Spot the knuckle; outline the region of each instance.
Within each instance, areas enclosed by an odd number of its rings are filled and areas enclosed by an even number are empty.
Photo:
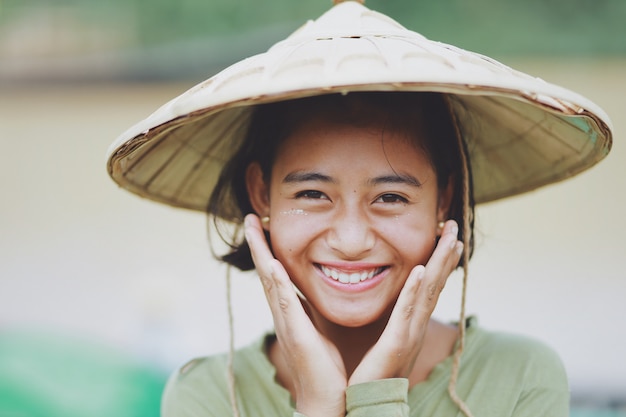
[[[263,287],[267,290],[271,290],[273,286],[273,282],[269,277],[262,275],[260,277]]]
[[[403,317],[406,319],[410,319],[413,315],[415,311],[415,307],[412,305],[408,305],[410,306],[406,306],[403,311]]]
[[[427,296],[429,301],[432,301],[441,291],[436,283],[432,283],[427,286]]]
[[[282,297],[278,299],[278,304],[281,310],[285,311],[288,309],[289,305],[289,302],[284,298]]]

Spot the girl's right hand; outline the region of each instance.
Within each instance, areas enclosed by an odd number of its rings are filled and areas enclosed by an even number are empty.
[[[316,329],[305,311],[289,277],[283,266],[272,254],[267,244],[259,218],[255,215],[250,214],[245,217],[245,235],[271,311],[281,355],[288,368],[295,397],[297,411],[309,417],[343,417],[345,413],[345,391],[347,384],[345,368],[337,348]]]

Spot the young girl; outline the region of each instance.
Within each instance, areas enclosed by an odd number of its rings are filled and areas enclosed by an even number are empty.
[[[171,377],[163,398],[163,416],[305,416],[309,417],[370,416],[567,416],[569,396],[566,376],[558,356],[542,344],[522,337],[487,332],[465,317],[463,294],[460,319],[456,326],[436,321],[431,316],[449,274],[460,265],[466,273],[473,246],[473,204],[520,193],[570,176],[592,165],[606,155],[611,143],[610,125],[604,112],[580,96],[517,72],[484,57],[427,40],[355,2],[343,2],[264,54],[233,66],[166,105],[120,138],[113,146],[108,169],[115,180],[132,191],[172,205],[208,211],[232,249],[220,259],[242,270],[257,269],[274,321],[275,331],[238,352],[193,360]]]

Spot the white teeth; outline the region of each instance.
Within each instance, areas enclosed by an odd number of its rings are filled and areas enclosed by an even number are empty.
[[[364,281],[373,277],[376,273],[380,271],[379,269],[361,272],[346,273],[341,271],[324,266],[321,267],[322,272],[327,276],[335,280],[345,284],[351,283],[352,284],[358,283]]]

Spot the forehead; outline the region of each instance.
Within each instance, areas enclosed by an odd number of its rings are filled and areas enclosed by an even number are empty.
[[[403,135],[405,140],[411,140],[412,144],[425,152],[439,179],[450,178],[449,161],[454,144],[450,141],[455,138],[453,126],[445,103],[440,95],[432,93],[363,92],[344,95],[338,94],[331,94],[265,104],[256,109],[250,130],[253,142],[251,146],[252,158],[260,162],[263,172],[269,177],[281,147],[285,148],[287,138],[298,136],[305,130],[322,123],[338,126],[348,126],[384,132],[383,138],[386,144],[390,133]]]
[[[281,145],[283,147],[303,146],[314,147],[324,142],[324,146],[340,145],[344,143],[351,143],[355,145],[354,151],[356,155],[365,141],[375,141],[379,143],[381,152],[393,144],[398,145],[416,147],[421,150],[421,144],[426,140],[422,132],[417,130],[411,131],[404,126],[398,126],[378,119],[368,118],[365,114],[362,118],[354,119],[347,121],[324,117],[324,115],[311,115],[313,116],[293,126]]]
[[[362,175],[369,175],[375,171],[392,173],[396,171],[415,171],[432,170],[428,156],[420,145],[421,139],[418,134],[412,134],[376,123],[363,123],[359,125],[334,122],[318,117],[309,120],[296,127],[280,146],[276,156],[274,170],[283,173],[293,170],[329,170],[341,174],[345,171],[358,172]]]

